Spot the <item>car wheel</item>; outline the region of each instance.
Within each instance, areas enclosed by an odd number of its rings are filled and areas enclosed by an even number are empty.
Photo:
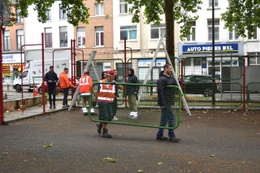
[[[39,94],[42,95],[42,88],[39,88],[38,91]]]
[[[15,88],[16,92],[19,93],[23,90],[22,89],[20,85],[16,85]]]
[[[212,96],[212,89],[208,88],[205,88],[203,92],[203,95],[206,97]]]

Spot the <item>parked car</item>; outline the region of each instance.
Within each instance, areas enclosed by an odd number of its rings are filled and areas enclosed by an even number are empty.
[[[219,82],[220,81],[216,79],[214,85],[212,82],[212,76],[210,75],[187,75],[185,76],[184,77],[184,93],[189,94],[203,94],[205,97],[212,96],[212,93],[213,89],[215,89],[215,92],[220,92],[221,88],[221,86]],[[182,83],[180,80],[180,84]],[[215,88],[213,88],[214,86]]]
[[[42,93],[42,84],[38,84],[36,90],[41,96]],[[44,82],[45,86],[44,85],[45,91],[45,93],[49,93],[48,92],[47,82]],[[58,92],[62,92],[62,90],[59,86],[59,84],[56,85],[57,91]],[[75,91],[75,88],[70,88],[70,93]],[[79,82],[77,81],[79,80],[76,80],[76,84],[77,86]],[[70,78],[69,79],[70,81]]]

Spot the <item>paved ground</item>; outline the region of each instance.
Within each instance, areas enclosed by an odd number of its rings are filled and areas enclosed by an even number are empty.
[[[187,116],[183,110],[182,123],[175,133],[182,139],[181,143],[177,144],[166,142],[159,142],[155,140],[156,129],[117,125],[109,125],[109,131],[113,138],[109,139],[102,138],[96,131],[95,123],[89,121],[88,117],[82,115],[80,109],[76,109],[71,111],[62,111],[42,116],[35,116],[32,118],[10,122],[8,126],[0,126],[0,173],[15,173],[19,172],[38,173],[73,173],[71,172],[98,173],[102,172],[111,173],[134,173],[138,172],[151,173],[184,173],[189,172],[200,173],[234,173],[260,173],[260,113],[255,111],[246,112],[236,111],[192,111],[192,117]]]

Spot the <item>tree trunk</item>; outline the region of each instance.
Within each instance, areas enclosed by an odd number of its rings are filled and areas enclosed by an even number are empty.
[[[174,13],[173,9],[174,5],[174,0],[164,0],[165,8],[165,12],[166,30],[166,48],[167,50],[173,66],[174,69],[175,67],[175,52],[174,35]]]

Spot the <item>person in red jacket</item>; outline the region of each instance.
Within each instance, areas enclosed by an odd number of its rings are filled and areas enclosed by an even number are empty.
[[[86,70],[83,75],[80,79],[79,81],[80,93],[82,100],[82,107],[83,113],[87,113],[88,112],[86,106],[86,105],[87,100],[89,104],[90,98],[90,94],[94,92],[94,89],[90,87],[92,87],[92,78],[89,76],[90,70]],[[91,113],[94,113],[94,109],[92,107],[91,109]]]
[[[69,107],[67,99],[70,87],[75,88],[76,88],[75,86],[71,84],[67,75],[68,73],[68,68],[65,67],[63,72],[61,73],[59,78],[60,82],[60,86],[64,95],[63,98],[63,104],[62,108],[67,108]]]

